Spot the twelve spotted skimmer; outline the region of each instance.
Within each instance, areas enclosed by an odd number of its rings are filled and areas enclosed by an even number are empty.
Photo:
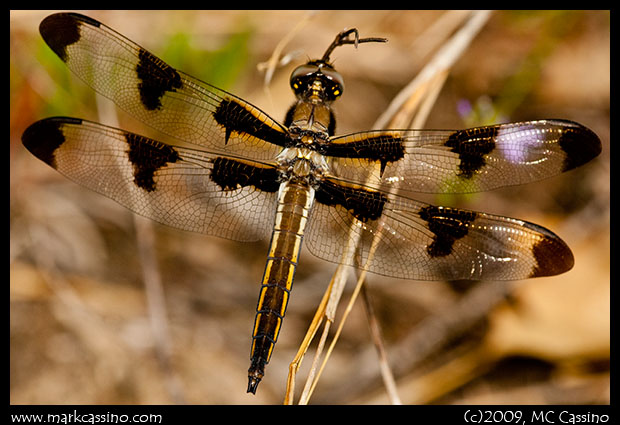
[[[598,155],[602,147],[596,134],[581,125],[567,120],[544,120],[497,125],[463,130],[374,130],[335,136],[335,121],[330,104],[341,96],[344,88],[343,80],[330,61],[331,52],[340,45],[385,41],[373,38],[360,39],[355,28],[339,34],[321,59],[310,61],[294,69],[289,82],[297,99],[281,124],[241,98],[182,73],[112,29],[91,18],[73,13],[61,13],[49,16],[40,24],[40,33],[52,50],[87,84],[139,120],[175,138],[191,143],[194,148],[169,145],[140,135],[77,118],[53,117],[33,123],[22,135],[23,144],[32,154],[73,180],[116,201],[139,214],[173,227],[240,241],[271,240],[252,335],[248,391],[255,393],[276,343],[286,309],[303,240],[311,253],[325,260],[346,263],[380,275],[419,280],[489,279],[510,280],[561,274],[572,268],[574,261],[570,248],[556,235],[541,226],[521,220],[419,202],[410,197],[413,193],[457,193],[481,191],[539,180],[580,166]],[[352,236],[358,239],[355,255],[342,259],[342,253]]]

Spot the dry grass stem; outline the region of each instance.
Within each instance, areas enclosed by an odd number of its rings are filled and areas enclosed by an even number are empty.
[[[297,373],[300,367],[304,356],[311,342],[319,328],[325,316],[325,309],[330,296],[333,283],[333,279],[325,292],[322,299],[317,309],[310,326],[306,334],[294,359],[289,366],[289,372],[287,382],[287,387],[285,397],[284,404],[293,404],[296,373]]]
[[[261,72],[265,72],[264,81],[264,86],[266,90],[270,84],[274,73],[279,65],[284,65],[288,62],[289,54],[282,57],[282,53],[287,44],[297,35],[316,13],[315,11],[310,11],[304,15],[303,19],[300,20],[295,27],[286,34],[275,47],[272,54],[268,60],[257,64],[257,69]]]
[[[487,21],[491,13],[490,11],[476,11],[472,13],[471,17],[457,33],[445,43],[417,76],[397,95],[383,114],[379,117],[375,123],[375,128],[386,128],[401,109],[415,94],[420,88],[424,86],[437,75],[449,71],[456,61],[463,53],[477,34]]]
[[[336,309],[338,305],[346,283],[351,268],[343,264],[350,264],[355,253],[355,248],[358,242],[358,236],[352,229],[347,247],[343,253],[342,261],[333,276],[321,302],[304,340],[298,352],[305,353],[314,336],[321,321],[316,319],[319,314],[325,319],[325,324],[320,338],[324,341],[327,337],[332,324],[335,319]],[[315,358],[304,387],[308,389],[300,399],[300,403],[306,404],[309,397],[310,387],[314,388],[313,384],[315,373],[315,367],[318,363],[317,360],[321,357],[323,345],[319,344],[316,351]],[[297,356],[289,368],[289,373],[288,382],[294,380],[290,373],[293,369],[296,371],[299,367],[303,358]],[[289,387],[295,387],[293,382]]]
[[[401,405],[402,403],[398,393],[393,373],[388,360],[384,342],[380,326],[378,321],[367,289],[367,285],[362,285],[362,297],[367,313],[368,322],[371,335],[373,342],[379,357],[379,364],[382,377],[387,394],[391,404],[396,405]]]

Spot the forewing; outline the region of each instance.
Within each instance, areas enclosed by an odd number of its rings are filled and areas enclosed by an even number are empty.
[[[326,150],[332,157],[332,172],[341,179],[383,190],[428,193],[461,193],[485,191],[501,187],[527,183],[553,176],[586,163],[601,152],[601,142],[593,132],[580,124],[564,120],[541,120],[482,127],[464,130],[397,130],[375,131],[353,134],[332,139]]]
[[[80,14],[70,13],[60,13],[49,16],[42,21],[40,28],[41,35],[49,46],[66,64],[72,71],[97,92],[111,99],[121,108],[142,122],[169,135],[193,144],[206,147],[211,151],[220,151],[258,160],[271,159],[280,151],[288,136],[286,129],[257,108],[235,96],[183,73],[175,69],[154,55],[100,22]]]

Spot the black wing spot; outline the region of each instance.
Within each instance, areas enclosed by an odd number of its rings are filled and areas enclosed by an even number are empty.
[[[381,164],[381,174],[382,176],[388,163],[397,161],[403,158],[405,154],[405,150],[402,138],[386,134],[370,137],[346,143],[329,143],[321,146],[320,153],[334,157],[356,158],[365,159],[371,161],[379,161]]]
[[[161,99],[166,92],[175,91],[183,86],[181,78],[178,72],[173,68],[146,50],[140,48],[139,55],[139,61],[136,67],[137,76],[140,81],[138,87],[142,104],[149,110],[159,110],[162,106]]]
[[[428,206],[420,209],[419,216],[428,223],[429,230],[434,233],[433,242],[427,246],[427,252],[432,258],[437,257],[442,257],[452,254],[454,243],[468,234],[469,225],[476,219],[476,212],[438,206]]]
[[[80,125],[83,120],[72,118],[48,118],[34,123],[25,130],[22,136],[22,143],[30,152],[38,158],[54,168],[56,168],[55,152],[65,141],[65,137],[62,130],[62,126],[66,123]]]
[[[539,233],[541,237],[532,247],[532,255],[536,261],[536,265],[532,271],[529,277],[533,277],[554,276],[565,272],[571,269],[574,265],[574,257],[570,249],[565,242],[552,232],[541,226],[528,222],[524,222],[524,226]]]
[[[232,133],[245,134],[256,137],[260,139],[279,146],[285,147],[291,145],[291,142],[288,134],[267,124],[258,118],[243,105],[232,99],[223,99],[213,113],[213,116],[216,122],[226,130],[225,141],[227,143]]]
[[[162,143],[155,140],[131,133],[125,135],[129,148],[127,152],[129,160],[133,166],[134,172],[134,183],[139,187],[149,192],[156,190],[156,183],[154,179],[155,172],[169,163],[174,163],[180,159],[178,152],[171,146]]]
[[[336,119],[334,111],[331,109],[329,109],[330,118],[329,119],[328,129],[327,130],[330,137],[334,135],[336,130]]]
[[[357,219],[363,222],[370,220],[376,220],[382,216],[384,206],[388,199],[385,195],[379,192],[360,188],[356,188],[340,185],[328,180],[324,180],[319,183],[315,196],[316,201],[329,206],[340,205],[348,211]]]
[[[223,191],[229,191],[239,189],[240,187],[253,186],[262,191],[267,192],[275,192],[279,189],[280,183],[280,176],[277,170],[271,167],[258,167],[238,161],[223,157],[218,157],[213,160],[213,167],[210,176],[211,180],[219,186]]]
[[[489,127],[482,127],[457,131],[451,134],[447,141],[445,142],[445,146],[450,147],[451,151],[459,155],[460,162],[458,175],[468,179],[471,178],[487,164],[484,155],[488,154],[495,149],[495,141],[498,131],[498,126],[491,126]]]
[[[48,16],[42,21],[39,27],[40,34],[53,51],[65,62],[67,61],[67,47],[79,41],[81,37],[80,32],[80,27],[84,22],[96,27],[100,27],[100,23],[92,19],[85,16],[73,13],[60,13]]]
[[[586,163],[600,154],[602,149],[600,140],[594,132],[578,123],[568,122],[574,126],[562,128],[562,134],[559,139],[558,143],[566,155],[564,162],[562,171],[567,171],[582,165]]]

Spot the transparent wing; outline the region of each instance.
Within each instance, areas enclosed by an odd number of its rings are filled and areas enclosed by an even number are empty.
[[[386,202],[378,219],[357,220],[342,205],[332,206],[316,203],[311,215],[310,225],[304,240],[310,251],[319,258],[334,262],[342,261],[344,248],[351,239],[358,240],[358,249],[355,257],[344,263],[375,273],[392,277],[421,280],[476,280],[480,279],[511,280],[559,274],[572,268],[574,260],[571,251],[563,241],[549,230],[525,221],[466,210],[434,206],[403,197],[393,197]]]
[[[233,95],[178,71],[135,43],[103,24],[91,18],[73,13],[61,13],[48,16],[41,22],[40,29],[41,35],[49,46],[66,64],[72,71],[97,92],[111,99],[121,108],[142,122],[164,133],[192,144],[207,147],[209,151],[220,151],[260,160],[273,158],[281,149],[287,134],[286,129],[257,108]]]
[[[252,241],[269,238],[275,213],[277,182],[249,184],[250,180],[241,180],[235,175],[241,162],[231,158],[192,149],[170,146],[142,136],[88,121],[60,117],[38,121],[26,130],[22,138],[24,145],[36,156],[72,180],[112,199],[136,213],[172,227],[242,241]],[[275,175],[271,165],[244,161],[248,169],[263,171],[267,179]]]
[[[364,132],[334,138],[326,149],[329,155],[333,155],[332,172],[343,180],[387,191],[399,190],[409,192],[438,193],[460,193],[485,191],[500,187],[527,183],[543,179],[569,170],[587,162],[599,154],[601,150],[600,140],[592,131],[577,123],[563,120],[541,120],[506,124],[462,130],[394,130]],[[354,152],[362,152],[366,158],[361,158]]]

